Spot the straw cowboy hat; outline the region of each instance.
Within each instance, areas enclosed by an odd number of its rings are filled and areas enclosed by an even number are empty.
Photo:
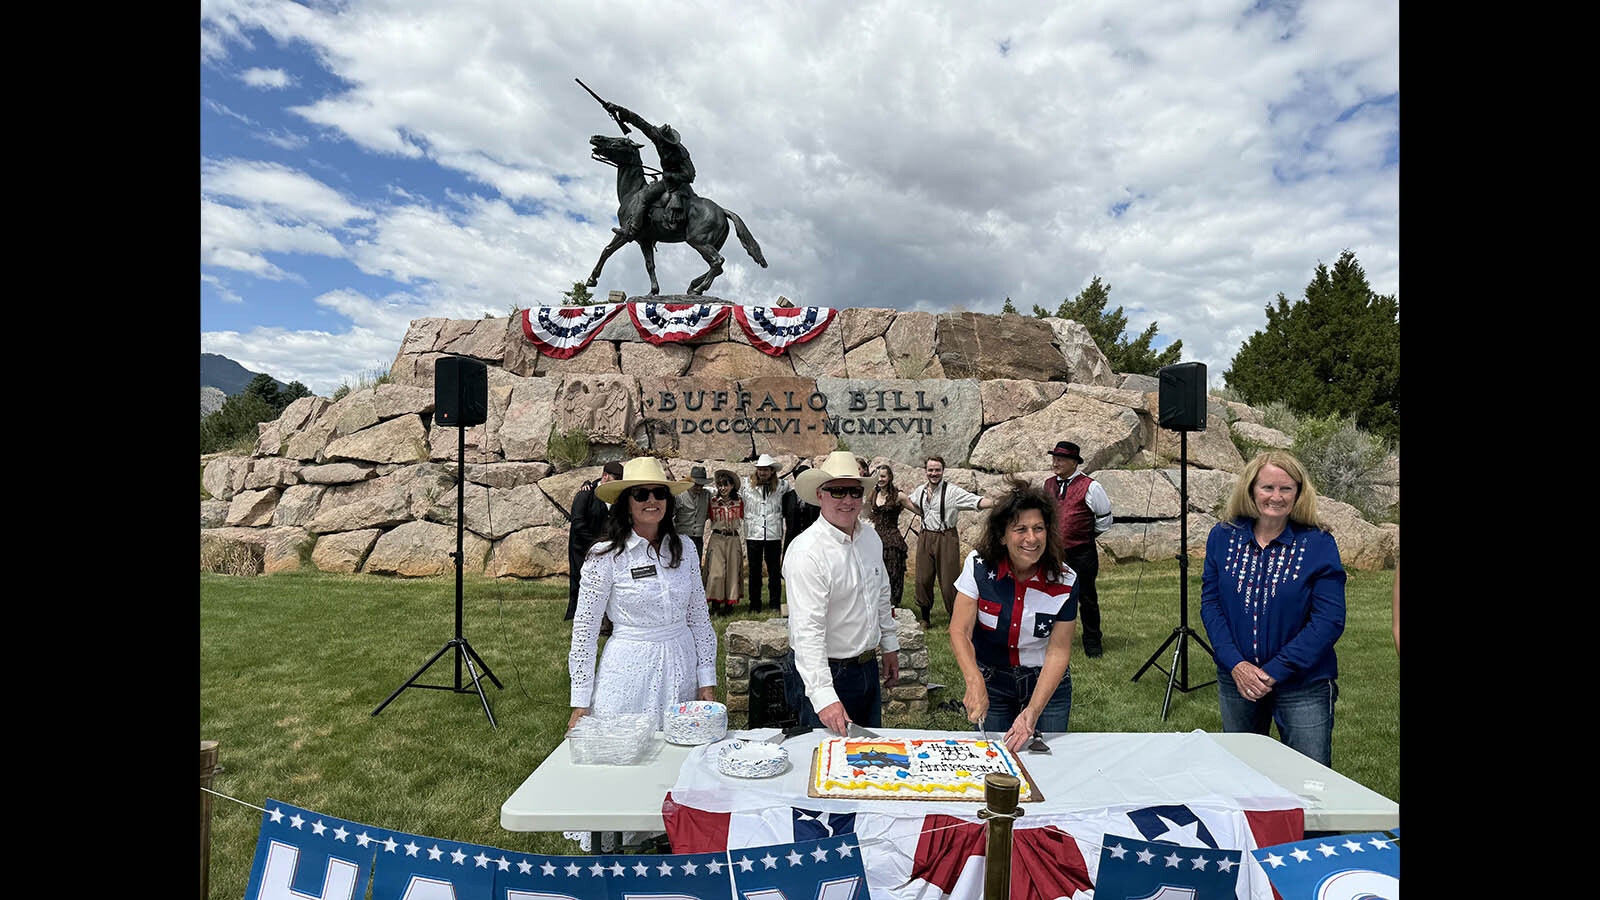
[[[876,479],[871,476],[861,476],[855,455],[849,451],[836,451],[829,454],[823,463],[800,474],[795,481],[794,491],[801,500],[811,505],[820,505],[817,498],[818,490],[826,483],[837,480],[848,480],[860,485],[864,492],[871,490]]]
[[[637,485],[663,485],[669,488],[672,495],[676,496],[692,486],[693,482],[688,480],[675,481],[667,477],[659,460],[651,455],[628,460],[623,466],[623,478],[599,485],[594,489],[595,496],[608,503],[614,503],[620,495]]]

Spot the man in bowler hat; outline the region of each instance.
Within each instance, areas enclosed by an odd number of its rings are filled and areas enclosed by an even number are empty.
[[[1065,561],[1077,574],[1076,592],[1081,620],[1084,651],[1089,658],[1099,657],[1103,654],[1101,620],[1097,593],[1098,553],[1096,538],[1113,524],[1110,501],[1103,487],[1079,468],[1083,462],[1079,445],[1063,439],[1050,452],[1054,475],[1045,481],[1045,488],[1056,501],[1056,519]]]

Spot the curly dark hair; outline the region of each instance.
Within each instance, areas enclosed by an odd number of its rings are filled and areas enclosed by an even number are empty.
[[[1007,476],[1009,491],[991,510],[983,534],[974,548],[982,562],[993,569],[1008,553],[1004,541],[1005,533],[1023,512],[1035,509],[1041,513],[1047,530],[1047,543],[1038,565],[1046,580],[1059,580],[1064,556],[1061,544],[1055,499],[1046,491],[1015,476]]]
[[[611,541],[612,546],[609,552],[615,555],[621,555],[633,530],[633,524],[626,490],[611,505],[602,539]],[[669,495],[659,533],[660,545],[667,550],[666,568],[676,568],[680,565],[683,553],[678,533],[674,523],[676,497]]]

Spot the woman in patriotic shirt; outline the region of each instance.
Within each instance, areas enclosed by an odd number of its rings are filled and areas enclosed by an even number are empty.
[[[1013,477],[1010,491],[991,512],[978,547],[967,557],[956,583],[956,598],[950,626],[950,646],[965,679],[964,703],[969,721],[981,724],[985,732],[1003,732],[1006,746],[1019,752],[1038,731],[1067,732],[1072,692],[1069,664],[1078,606],[1072,592],[1077,576],[1063,561],[1052,497]]]

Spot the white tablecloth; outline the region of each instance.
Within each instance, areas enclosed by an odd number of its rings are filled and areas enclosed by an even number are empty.
[[[1021,804],[1025,813],[1017,828],[1038,822],[1053,813],[1078,813],[1113,808],[1179,803],[1225,809],[1304,809],[1307,803],[1223,749],[1203,731],[1186,733],[1074,733],[1045,735],[1051,754],[1020,753],[1016,755],[1045,799]],[[982,802],[899,800],[835,800],[808,797],[809,771],[814,749],[831,733],[819,730],[784,741],[792,765],[784,774],[768,779],[741,779],[720,774],[715,763],[721,742],[692,749],[681,769],[671,794],[676,802],[712,812],[743,811],[755,807],[796,805],[824,811],[869,811],[894,815],[920,816],[939,813],[975,819]],[[885,737],[972,738],[973,732],[931,732],[923,730],[878,729]],[[764,739],[778,733],[771,729],[732,733],[733,737]]]

